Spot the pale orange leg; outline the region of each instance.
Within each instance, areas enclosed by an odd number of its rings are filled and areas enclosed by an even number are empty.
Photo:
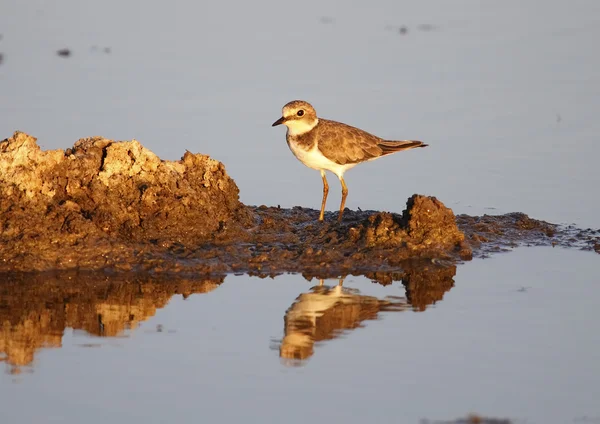
[[[342,187],[342,195],[340,208],[339,212],[338,221],[341,221],[343,213],[345,206],[346,199],[348,194],[348,189],[342,176],[341,175],[340,180]]]
[[[323,182],[323,194],[321,210],[320,212],[319,221],[323,221],[324,219],[324,212],[326,204],[326,200],[328,195],[329,189],[328,183],[326,178],[326,174],[324,170],[321,170],[321,174]]]

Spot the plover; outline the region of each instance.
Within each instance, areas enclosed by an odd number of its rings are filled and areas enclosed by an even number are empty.
[[[272,126],[283,124],[287,126],[286,140],[289,147],[299,161],[308,167],[320,171],[323,182],[323,196],[319,219],[323,222],[327,196],[329,189],[325,171],[330,171],[339,177],[342,188],[342,196],[338,218],[341,222],[348,192],[343,176],[346,171],[362,162],[371,161],[390,154],[409,149],[429,146],[423,142],[415,140],[403,140],[397,141],[385,140],[360,129],[339,122],[318,118],[314,108],[306,101],[296,100],[288,103],[282,108],[282,117],[273,123]]]

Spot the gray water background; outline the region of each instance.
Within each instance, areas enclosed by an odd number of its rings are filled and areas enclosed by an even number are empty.
[[[600,3],[593,1],[400,1],[349,2],[305,0],[301,2],[81,1],[39,2],[4,1],[0,15],[0,50],[5,56],[0,68],[0,135],[8,138],[16,128],[37,137],[44,149],[68,148],[79,138],[96,135],[119,140],[137,139],[164,159],[179,159],[186,149],[211,155],[224,163],[240,189],[243,203],[319,208],[321,185],[319,174],[296,161],[285,143],[283,128],[270,128],[285,103],[298,97],[311,102],[320,116],[345,122],[390,139],[416,138],[430,143],[430,148],[407,152],[357,167],[346,175],[350,192],[347,207],[400,212],[412,193],[435,195],[458,213],[480,214],[519,211],[553,222],[597,226],[600,134],[600,55],[596,54],[600,31]],[[335,211],[341,194],[335,179],[328,208]],[[63,59],[55,51],[68,47],[73,55]]]
[[[347,207],[401,212],[412,193],[435,195],[457,213],[481,214],[521,211],[552,222],[597,228],[600,94],[600,3],[595,1],[385,1],[220,2],[10,1],[0,5],[0,138],[18,129],[35,136],[44,149],[68,148],[80,137],[99,135],[118,140],[137,139],[164,159],[178,159],[187,150],[205,153],[224,162],[245,203],[318,208],[321,194],[320,176],[295,160],[285,144],[283,129],[270,127],[287,101],[298,98],[309,100],[323,117],[343,121],[388,138],[418,138],[431,145],[355,168],[346,175],[350,192]],[[290,368],[282,364],[272,343],[283,335],[283,314],[298,295],[313,286],[298,276],[281,276],[272,281],[232,275],[215,292],[176,299],[124,339],[100,339],[66,330],[62,348],[38,351],[30,373],[0,375],[0,416],[2,423],[49,422],[276,422],[418,422],[420,418],[451,419],[473,412],[531,423],[599,422],[600,388],[597,285],[599,260],[597,254],[559,249],[525,249],[459,266],[454,287],[441,302],[423,312],[382,313],[381,319],[316,348],[314,355],[303,367]],[[403,295],[402,285],[380,287],[356,276],[344,284],[374,296]],[[340,194],[333,179],[328,209],[336,209]],[[150,332],[159,324],[177,330],[173,333]],[[89,340],[102,345],[98,350],[80,347]],[[58,48],[72,49],[68,58],[55,55]]]

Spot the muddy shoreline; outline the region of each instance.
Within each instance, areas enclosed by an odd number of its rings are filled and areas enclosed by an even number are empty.
[[[343,222],[337,223],[333,213],[327,213],[325,223],[317,222],[318,210],[297,207],[290,209],[244,205],[239,201],[237,184],[227,175],[223,164],[204,155],[186,152],[180,161],[163,161],[136,141],[117,142],[99,137],[80,139],[68,150],[41,151],[34,137],[17,131],[13,136],[0,142],[0,273],[60,270],[167,273],[198,275],[237,273],[275,275],[290,271],[325,277],[357,273],[394,272],[406,268],[408,263],[451,264],[525,245],[557,246],[600,251],[600,230],[565,227],[533,219],[522,213],[478,217],[463,215],[457,216],[438,199],[416,194],[409,198],[402,214],[372,211],[345,211]]]

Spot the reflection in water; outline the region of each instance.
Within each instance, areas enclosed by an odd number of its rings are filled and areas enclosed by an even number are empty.
[[[456,273],[456,266],[437,266],[429,267],[421,265],[407,268],[406,271],[399,273],[371,273],[365,274],[365,277],[371,279],[374,283],[378,283],[385,286],[390,284],[394,281],[401,281],[405,288],[407,300],[414,311],[423,311],[429,306],[441,301],[445,293],[451,289],[454,285],[454,277]]]
[[[205,293],[213,290],[223,282],[223,278],[199,280],[162,280],[139,276],[110,278],[104,276],[75,274],[43,275],[0,276],[0,360],[7,363],[9,372],[14,374],[21,373],[22,367],[32,364],[36,350],[46,347],[61,347],[64,329],[68,327],[83,330],[92,335],[112,337],[122,334],[124,330],[134,328],[141,322],[154,315],[157,309],[163,308],[174,294],[181,294],[185,297],[195,293]]]
[[[65,329],[83,330],[89,334],[102,337],[114,337],[146,320],[167,304],[173,295],[180,294],[185,298],[191,294],[211,292],[224,281],[224,277],[208,279],[178,279],[154,278],[141,275],[109,277],[103,275],[58,273],[54,274],[43,274],[0,276],[0,361],[6,362],[8,372],[17,374],[33,363],[36,351],[42,348],[60,347]],[[284,337],[279,348],[281,358],[303,360],[312,356],[315,342],[337,338],[342,331],[360,327],[365,320],[377,319],[380,311],[402,311],[408,309],[423,311],[428,306],[442,299],[444,293],[452,287],[456,267],[425,267],[421,265],[412,267],[401,273],[372,273],[364,276],[384,286],[400,280],[406,288],[406,297],[389,297],[382,299],[361,294],[340,284],[332,287],[322,284],[312,288],[310,292],[301,294],[285,314]]]
[[[403,310],[408,306],[405,298],[388,299],[380,300],[375,297],[360,295],[342,286],[342,279],[337,286],[332,287],[324,285],[321,279],[321,285],[311,288],[311,292],[301,294],[286,312],[284,319],[284,336],[280,346],[280,356],[287,359],[302,360],[306,359],[313,355],[313,347],[316,342],[333,339],[343,330],[353,329],[361,325],[362,320],[376,319],[379,311],[394,310]]]
[[[406,290],[406,298],[390,297],[382,299],[358,294],[356,290],[351,290],[344,287],[342,278],[337,286],[326,286],[320,279],[320,285],[312,287],[310,292],[301,294],[285,313],[284,320],[284,336],[279,347],[280,357],[287,360],[306,360],[313,355],[315,343],[336,338],[344,331],[360,327],[363,321],[377,319],[379,312],[407,310],[424,311],[428,305],[432,305],[443,298],[444,293],[450,290],[454,284],[455,266],[441,267],[428,267],[420,266],[398,273],[373,273],[364,275],[375,283],[388,285],[395,281],[401,281]],[[293,365],[298,363],[293,361],[287,363]]]

